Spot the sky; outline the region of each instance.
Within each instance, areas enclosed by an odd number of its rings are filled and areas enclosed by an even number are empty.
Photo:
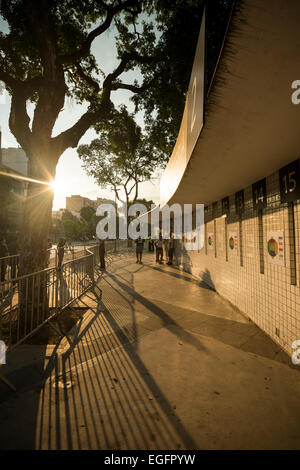
[[[93,199],[100,197],[114,199],[114,193],[110,191],[99,188],[94,182],[93,178],[87,176],[82,167],[81,162],[77,155],[76,149],[69,148],[61,156],[58,163],[56,171],[55,189],[53,205],[53,210],[57,210],[65,207],[65,197],[76,194]],[[101,68],[107,73],[111,72],[119,62],[115,59],[114,30],[112,27],[93,42],[92,50]],[[53,132],[54,136],[67,129],[77,121],[87,108],[87,105],[79,105],[69,99],[66,99],[64,108],[57,119]],[[8,123],[10,108],[10,97],[5,90],[0,96],[0,123],[2,134],[2,148],[20,146],[9,129]],[[155,203],[159,204],[159,187],[160,175],[154,175],[153,181],[143,183],[139,186],[140,190],[139,197],[148,199],[152,199]],[[130,112],[134,110],[133,105],[130,101],[131,91],[119,90],[112,93],[112,100],[115,105],[126,104]],[[88,144],[97,136],[94,130],[90,128],[81,139],[79,144]],[[137,71],[132,71],[120,76],[123,80],[126,76],[126,83],[130,80],[139,79],[139,75]],[[6,25],[0,16],[0,29],[3,33],[7,31]],[[143,126],[143,119],[141,114],[138,114],[136,118],[139,125]],[[32,116],[33,105],[28,104],[28,115]]]

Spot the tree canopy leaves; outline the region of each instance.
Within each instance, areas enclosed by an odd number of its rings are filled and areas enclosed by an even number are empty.
[[[170,157],[176,141],[181,122],[198,38],[204,9],[206,6],[206,91],[214,72],[229,17],[234,0],[157,0],[148,8],[156,17],[156,25],[161,37],[158,44],[160,53],[165,59],[150,65],[145,63],[141,66],[143,74],[147,81],[152,83],[151,88],[145,93],[132,96],[137,110],[144,109],[145,115],[146,129],[153,145],[164,151]]]
[[[124,105],[118,110],[114,110],[113,114],[107,122],[101,126],[101,131],[98,138],[94,140],[88,145],[81,145],[78,149],[78,154],[83,162],[83,167],[88,175],[92,176],[100,187],[110,189],[114,191],[117,199],[121,200],[120,189],[123,189],[127,204],[130,199],[136,200],[138,196],[138,187],[139,183],[149,180],[156,169],[163,165],[164,161],[164,154],[152,148],[148,138],[134,120],[134,116],[128,112]]]

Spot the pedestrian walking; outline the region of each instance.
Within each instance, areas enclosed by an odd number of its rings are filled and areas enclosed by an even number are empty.
[[[140,236],[136,239],[135,244],[136,242],[136,255],[137,259],[136,263],[142,264],[142,260],[143,248],[145,240],[140,237],[142,236]]]
[[[64,256],[65,245],[66,241],[64,238],[60,238],[57,246],[58,262],[58,270],[61,270],[61,268]]]
[[[7,267],[7,259],[6,259],[9,255],[8,249],[5,238],[3,237],[1,237],[0,242],[0,282],[4,282],[5,280],[6,271]]]
[[[101,270],[105,270],[106,269],[105,260],[105,240],[101,239],[99,241],[99,252],[100,268]]]
[[[160,233],[158,241],[157,239],[155,243],[156,251],[156,262],[160,263],[158,264],[163,264],[163,260],[162,262],[163,256],[163,243],[162,236]]]

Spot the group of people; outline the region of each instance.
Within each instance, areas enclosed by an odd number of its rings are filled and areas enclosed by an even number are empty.
[[[164,252],[168,265],[172,265],[174,252],[174,237],[173,233],[169,239],[163,239],[160,233],[158,240],[153,240],[150,236],[148,240],[148,247],[149,251],[156,251],[156,262],[163,265],[164,257]],[[0,237],[0,282],[4,282],[9,261],[8,260],[8,256],[19,254],[20,250],[17,242],[17,238],[13,238],[8,246],[4,237]],[[65,252],[66,249],[72,250],[72,246],[70,242],[64,238],[60,238],[57,245],[57,266],[58,270],[61,270],[62,265]],[[145,240],[139,236],[136,240],[136,263],[142,264],[142,257],[144,249]],[[104,240],[100,240],[99,245],[99,249],[100,269],[105,270],[105,247]],[[18,264],[15,258],[11,263],[11,278],[14,279],[17,275]],[[50,239],[48,239],[47,252],[47,266],[49,265],[50,259],[50,252],[52,247],[52,243]]]
[[[164,250],[168,266],[169,265],[172,265],[173,261],[174,251],[174,237],[173,233],[169,239],[163,239],[161,233],[158,239],[154,241],[150,236],[148,240],[149,251],[154,251],[154,246],[156,251],[156,262],[163,265],[164,257]],[[136,255],[137,261],[135,262],[142,265],[142,257],[144,246],[145,240],[139,236],[135,241],[136,245]],[[153,245],[153,250],[151,249]]]

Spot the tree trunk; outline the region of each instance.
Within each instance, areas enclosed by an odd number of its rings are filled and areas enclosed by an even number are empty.
[[[138,183],[136,180],[135,189],[135,195],[134,200],[135,202],[138,197]]]
[[[48,262],[47,252],[48,244],[48,236],[51,220],[53,197],[53,192],[50,186],[46,183],[55,178],[55,172],[56,162],[54,158],[50,158],[46,159],[44,155],[43,161],[33,157],[29,158],[29,177],[39,181],[41,183],[29,182],[27,192],[23,207],[23,221],[21,237],[20,276],[32,274],[20,282],[20,321],[21,335],[24,336],[50,315],[48,298],[49,290],[49,277],[48,273],[42,273],[31,275],[46,269]]]
[[[29,161],[29,177],[41,182],[39,183],[31,182],[28,184],[27,193],[23,207],[22,241],[21,252],[21,271],[22,275],[38,271],[47,267],[47,256],[48,234],[51,222],[52,207],[54,194],[50,186],[44,183],[50,183],[55,177],[55,171],[56,161],[53,165],[53,159],[43,159],[43,162],[31,158]]]

